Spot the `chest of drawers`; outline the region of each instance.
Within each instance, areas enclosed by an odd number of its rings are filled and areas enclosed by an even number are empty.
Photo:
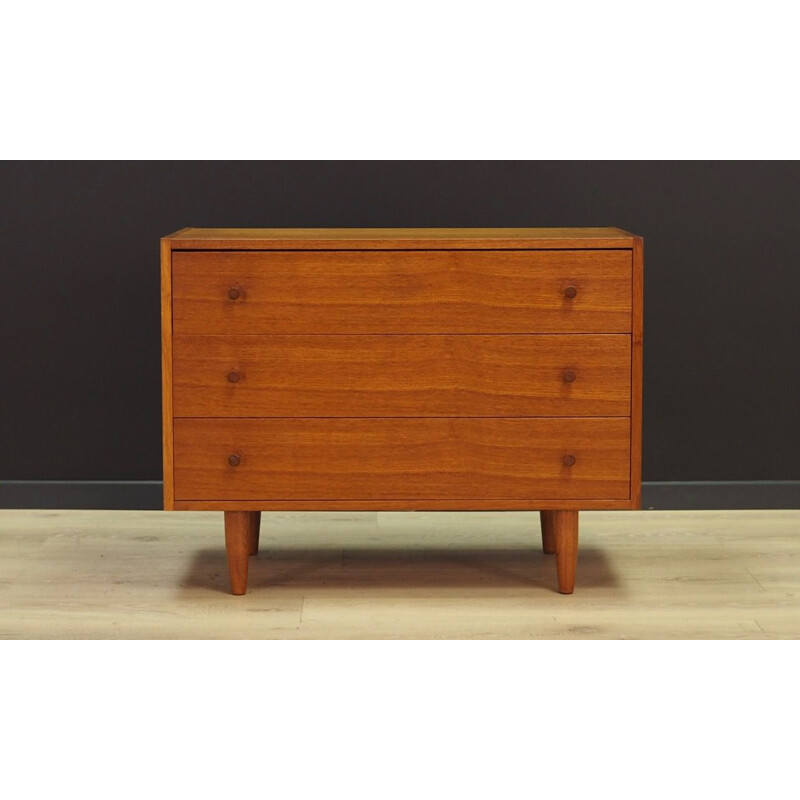
[[[580,509],[637,509],[640,503],[642,340],[642,239],[619,229],[184,229],[162,239],[162,325],[164,508],[225,511],[225,541],[233,594],[246,592],[248,559],[257,552],[261,510],[539,510],[544,552],[555,553],[559,591],[574,591]]]

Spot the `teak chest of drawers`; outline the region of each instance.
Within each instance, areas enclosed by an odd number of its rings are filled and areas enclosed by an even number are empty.
[[[248,558],[257,552],[261,510],[540,510],[544,552],[555,553],[559,590],[573,592],[577,554],[579,509],[634,509],[640,505],[643,239],[618,229],[186,229],[162,239],[162,317],[164,508],[223,511],[232,593],[246,592]]]

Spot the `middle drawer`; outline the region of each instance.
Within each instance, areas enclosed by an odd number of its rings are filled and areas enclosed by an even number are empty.
[[[301,417],[530,416],[628,416],[630,412],[631,337],[624,334],[573,334],[519,335],[444,334],[394,335],[178,335],[173,338],[173,396],[175,417]]]

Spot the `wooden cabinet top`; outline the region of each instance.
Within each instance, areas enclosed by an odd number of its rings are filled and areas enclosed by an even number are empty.
[[[193,228],[189,227],[163,238],[173,250],[245,249],[250,250],[327,250],[350,249],[356,250],[441,249],[583,249],[587,248],[624,249],[632,248],[636,235],[613,227],[591,228]]]

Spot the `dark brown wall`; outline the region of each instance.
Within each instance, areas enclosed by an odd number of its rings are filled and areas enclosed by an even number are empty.
[[[160,476],[159,236],[185,226],[620,226],[645,237],[645,370],[644,479],[649,481],[736,480],[787,480],[800,478],[800,234],[800,164],[774,162],[72,162],[9,162],[0,165],[0,229],[2,288],[0,295],[0,480],[158,480]]]

